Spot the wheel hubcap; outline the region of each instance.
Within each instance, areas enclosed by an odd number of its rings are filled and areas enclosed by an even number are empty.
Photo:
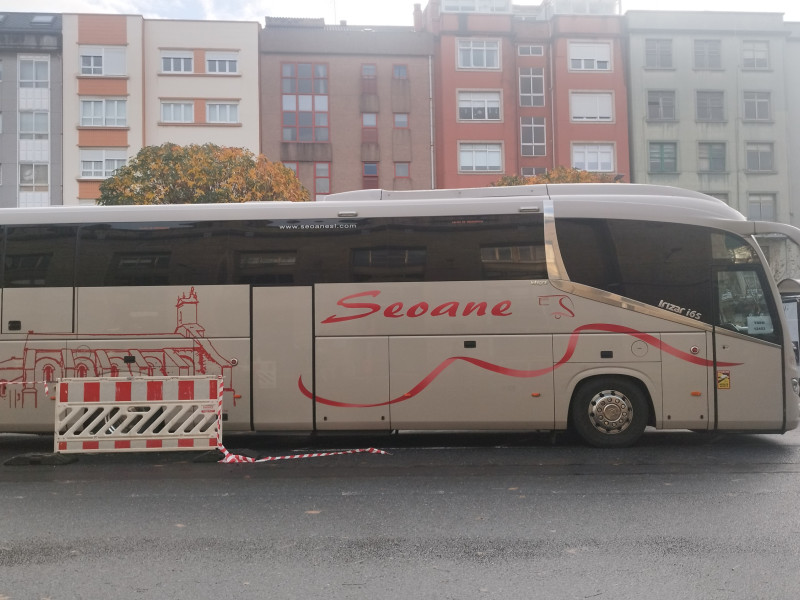
[[[631,402],[625,394],[615,390],[603,390],[593,397],[588,408],[588,416],[593,427],[604,434],[617,434],[626,430],[629,426],[633,417],[633,407]]]

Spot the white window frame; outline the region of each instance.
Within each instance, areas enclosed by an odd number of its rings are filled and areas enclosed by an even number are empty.
[[[20,55],[18,59],[18,84],[20,88],[26,88],[49,89],[50,85],[50,64],[49,57],[43,56]],[[23,63],[31,63],[30,67],[32,71],[30,79],[23,75],[23,71],[28,70],[23,67]]]
[[[594,92],[584,91],[572,91],[570,94],[570,113],[571,121],[576,122],[595,122],[612,123],[615,121],[614,114],[614,96],[612,91],[598,91]]]
[[[19,165],[19,188],[21,192],[49,192],[49,163],[31,162],[21,162]]]
[[[768,41],[764,40],[744,40],[742,47],[742,68],[746,70],[770,70],[770,45]]]
[[[499,90],[483,90],[479,91],[457,91],[458,115],[457,120],[466,122],[481,121],[502,121],[502,92]],[[462,116],[462,109],[469,112],[470,116]],[[483,118],[475,115],[483,114]],[[492,114],[496,114],[496,116],[489,116]]]
[[[522,107],[541,107],[545,106],[544,80],[544,69],[535,67],[519,67],[519,105]],[[541,92],[535,91],[535,82],[539,80],[541,87]],[[525,84],[526,80],[530,80],[530,92],[524,90],[526,86]]]
[[[206,102],[206,119],[207,123],[229,124],[239,124],[239,104],[236,102],[215,102]]]
[[[743,92],[743,120],[748,121],[772,121],[771,92],[767,91],[752,91],[748,90]],[[754,114],[754,116],[748,116],[748,106]],[[759,116],[765,112],[766,116]],[[766,110],[761,110],[766,106]]]
[[[520,151],[522,156],[546,156],[546,123],[544,117],[533,117],[525,116],[520,118],[520,138],[521,144]]]
[[[753,173],[771,173],[776,171],[775,166],[775,146],[773,142],[761,141],[745,142],[745,166],[746,172]],[[751,155],[757,159],[753,162],[750,161]]]
[[[608,41],[570,41],[568,45],[568,67],[569,71],[588,71],[609,72],[613,70],[612,58],[613,54],[612,49],[612,42]]]
[[[458,165],[459,173],[472,174],[503,173],[503,146],[502,142],[459,142]]]
[[[501,47],[499,39],[488,39],[458,38],[456,41],[456,60],[458,69],[465,70],[491,70],[500,71],[502,62],[501,57]],[[479,60],[476,60],[477,57],[483,57]]]
[[[777,219],[777,193],[748,193],[748,219],[760,221],[773,221]],[[764,207],[767,206],[773,214],[764,216]],[[758,205],[758,213],[756,214],[753,208]]]
[[[214,75],[233,75],[238,74],[238,52],[207,52],[205,57],[206,67],[206,73]]]
[[[163,74],[190,74],[194,73],[194,54],[192,51],[178,50],[162,50],[160,54],[160,72]]]
[[[126,56],[126,46],[87,46],[81,45],[79,48],[79,59],[81,76],[102,76],[106,77],[123,76],[127,75]],[[87,65],[84,64],[84,58],[92,58],[91,64]]]
[[[673,122],[677,120],[677,108],[676,91],[667,89],[656,89],[652,90],[647,90],[647,105],[646,120],[652,122]],[[657,105],[657,114],[653,115],[650,108]],[[671,116],[669,113],[671,108]]]
[[[539,44],[521,44],[517,46],[518,56],[544,56],[544,46]]]
[[[80,98],[80,127],[127,127],[127,100],[124,98]]]
[[[161,123],[194,123],[194,102],[176,101],[162,101],[160,111]]]
[[[49,139],[50,121],[50,113],[46,111],[31,110],[33,111],[19,111],[18,117],[19,140],[45,140]],[[27,119],[29,114],[32,119]]]
[[[80,149],[80,177],[86,179],[103,179],[113,176],[116,170],[124,166],[127,162],[126,149],[113,149],[91,148],[91,149]]]
[[[611,173],[615,172],[615,147],[613,143],[572,143],[571,154],[572,167],[586,171],[595,172]],[[594,165],[598,168],[588,168]]]

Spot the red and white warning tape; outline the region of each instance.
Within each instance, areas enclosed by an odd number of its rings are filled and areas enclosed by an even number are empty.
[[[372,447],[361,449],[298,454],[292,455],[264,457],[256,459],[242,455],[230,453],[223,444],[221,439],[222,423],[222,406],[224,386],[221,376],[219,380],[217,417],[218,421],[217,434],[217,449],[223,454],[223,458],[218,462],[223,463],[258,463],[282,460],[288,460],[306,458],[311,458],[362,453],[382,454],[387,456],[387,452]]]

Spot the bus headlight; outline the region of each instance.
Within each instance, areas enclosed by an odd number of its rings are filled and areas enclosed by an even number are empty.
[[[796,395],[800,395],[800,381],[796,378],[792,378],[792,388],[795,394]]]

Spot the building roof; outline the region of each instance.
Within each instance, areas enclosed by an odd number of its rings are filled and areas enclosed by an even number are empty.
[[[49,52],[61,51],[62,43],[62,14],[0,12],[0,49],[12,51]]]

